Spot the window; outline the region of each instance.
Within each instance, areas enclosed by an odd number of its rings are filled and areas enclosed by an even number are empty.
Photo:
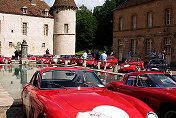
[[[27,23],[23,23],[23,27],[22,25],[23,30],[22,31],[23,35],[27,35]]]
[[[164,38],[164,41],[165,45],[171,45],[171,39],[169,38]]]
[[[136,40],[132,39],[131,42],[131,47],[132,55],[135,55],[136,53]]]
[[[120,18],[119,21],[119,31],[122,31],[123,27],[123,18]]]
[[[136,82],[136,76],[129,76],[126,82],[126,86],[127,85],[135,86]]]
[[[166,9],[166,25],[170,25],[171,23],[171,9]]]
[[[47,36],[48,36],[48,25],[46,23],[44,26],[44,35]]]
[[[152,27],[152,13],[151,12],[147,14],[147,27],[150,28]]]
[[[146,39],[146,52],[149,56],[151,54],[152,50],[152,40],[150,39]]]
[[[12,47],[12,42],[9,42],[9,47]]]
[[[48,17],[48,13],[49,15],[48,11],[45,11],[45,17]]]
[[[119,39],[118,41],[118,45],[121,46],[123,45],[123,41]]]
[[[23,14],[27,14],[27,9],[23,9]]]
[[[136,29],[136,16],[132,16],[132,28],[133,30]]]
[[[45,47],[45,43],[42,43],[42,47]]]
[[[68,24],[64,24],[64,33],[68,33]]]

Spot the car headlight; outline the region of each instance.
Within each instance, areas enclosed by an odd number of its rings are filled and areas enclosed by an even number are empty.
[[[158,118],[157,114],[151,111],[147,113],[146,118]]]
[[[45,61],[45,59],[42,60]]]
[[[126,65],[123,66],[125,67],[130,67],[130,65],[128,64]]]

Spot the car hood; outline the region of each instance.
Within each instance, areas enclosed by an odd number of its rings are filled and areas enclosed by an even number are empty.
[[[136,65],[141,63],[135,62],[127,62],[125,63],[120,64],[123,65]]]
[[[128,101],[118,94],[118,93],[107,90],[102,90],[104,89],[98,90],[95,88],[91,89],[93,90],[66,90],[61,92],[57,92],[48,96],[50,100],[54,101],[56,105],[57,104],[61,104],[60,102],[60,98],[61,99],[66,102],[62,104],[66,104],[73,107],[75,110],[80,111],[85,111],[81,113],[84,113],[90,111],[92,112],[95,109],[99,109],[104,107],[106,108],[119,109],[124,112],[128,114],[129,114],[130,117],[143,118],[142,114]]]

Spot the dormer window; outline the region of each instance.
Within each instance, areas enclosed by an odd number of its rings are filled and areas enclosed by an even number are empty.
[[[23,14],[27,14],[27,7],[25,6],[22,8]]]
[[[45,17],[48,17],[49,13],[49,10],[47,9],[44,10]]]

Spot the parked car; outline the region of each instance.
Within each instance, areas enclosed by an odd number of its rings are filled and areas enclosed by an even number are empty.
[[[30,82],[24,85],[23,89],[22,94],[23,107],[27,117],[31,118],[121,118],[157,118],[157,116],[150,107],[143,102],[133,97],[123,94],[107,90],[103,84],[93,71],[88,69],[68,67],[54,67],[52,68],[44,68],[40,70],[35,72]]]
[[[55,55],[53,58],[54,63],[57,63],[59,58],[60,58],[60,55]]]
[[[36,57],[33,55],[27,55],[27,59],[30,60],[36,60]]]
[[[108,55],[106,61],[106,67],[108,68],[112,68],[112,66],[114,66],[118,64],[118,59],[113,56]],[[104,67],[104,63],[103,66],[102,65],[101,60],[99,60],[95,62],[94,65],[95,68],[98,68],[98,63],[100,64],[100,68],[101,67]]]
[[[7,64],[11,63],[11,59],[7,57],[1,56],[0,57],[0,63],[3,64]]]
[[[62,55],[60,59],[58,59],[58,63],[61,64],[61,63],[65,63],[65,60],[69,61],[68,62],[68,64],[74,64],[75,62],[75,57],[74,57],[71,55],[63,55],[63,57]]]
[[[164,72],[168,72],[169,73],[171,69],[169,69],[171,68],[167,66],[169,65],[167,65],[165,60],[161,59],[154,59],[150,60],[147,66],[147,71],[155,71]]]
[[[44,64],[50,64],[54,63],[53,56],[54,55],[49,54],[45,54],[40,58],[41,57],[37,58],[37,63]]]
[[[95,61],[94,57],[91,55],[87,55],[86,64],[86,66],[93,66]],[[76,61],[77,63],[77,65],[82,65],[83,63],[83,59],[81,57]]]
[[[133,72],[125,74],[125,75],[122,81],[114,81],[107,83],[106,88],[107,86],[107,89],[123,93],[137,98],[145,102],[146,103],[158,114],[159,118],[176,118],[176,81],[170,74],[161,72],[153,72],[145,71],[147,72],[142,71],[140,72]]]
[[[119,72],[126,72],[139,71],[144,69],[144,62],[138,57],[130,57],[126,59],[124,64],[123,62],[120,66]]]

